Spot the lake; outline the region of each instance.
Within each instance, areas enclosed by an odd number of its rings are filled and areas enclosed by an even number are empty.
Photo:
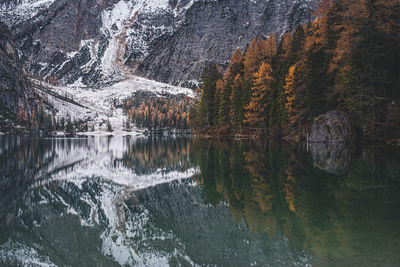
[[[320,144],[292,146],[284,143],[231,142],[222,143],[199,141],[183,138],[142,138],[116,137],[39,139],[30,137],[0,136],[0,266],[238,266],[400,266],[400,151],[393,148],[381,146],[329,146]]]

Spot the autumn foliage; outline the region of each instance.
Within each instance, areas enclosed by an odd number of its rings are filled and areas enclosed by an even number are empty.
[[[351,118],[358,135],[378,139],[395,138],[399,136],[400,128],[398,121],[400,117],[400,21],[398,15],[400,11],[400,1],[378,0],[347,1],[339,0],[323,0],[315,16],[315,20],[305,25],[299,26],[293,31],[285,33],[277,44],[277,39],[272,33],[266,38],[257,38],[252,40],[245,51],[236,50],[226,71],[222,72],[219,67],[207,69],[203,78],[200,104],[190,108],[197,123],[191,125],[195,129],[207,129],[230,128],[230,133],[245,135],[257,128],[263,136],[277,132],[281,129],[290,129],[293,133],[310,126],[316,116],[333,109],[340,109],[348,113]]]
[[[139,127],[157,130],[158,129],[166,128],[187,129],[189,128],[189,115],[188,117],[190,100],[186,95],[180,98],[147,97],[142,101],[135,97],[126,99],[122,105],[124,110],[128,116],[128,121],[125,123],[129,125],[133,124]]]

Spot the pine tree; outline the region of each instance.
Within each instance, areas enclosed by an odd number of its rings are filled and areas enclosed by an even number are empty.
[[[221,126],[227,125],[229,123],[230,101],[230,97],[232,93],[232,82],[228,79],[223,85],[221,97],[221,99],[218,109],[219,107],[218,114],[218,125]]]
[[[237,49],[231,59],[228,68],[224,77],[224,81],[227,82],[227,80],[231,80],[231,81],[235,78],[237,74],[243,75],[244,67],[244,57],[242,51],[239,49]]]
[[[335,75],[334,88],[339,96],[339,106],[348,112],[355,123],[356,128],[366,134],[373,134],[387,122],[387,108],[395,95],[394,90],[399,83],[398,58],[398,44],[390,34],[391,30],[383,31],[385,29],[390,29],[390,19],[386,20],[382,13],[386,9],[381,1],[364,0],[360,1],[351,0],[342,2],[343,6],[340,13],[342,24],[342,28],[329,71]],[[394,8],[396,4],[394,0],[389,6]],[[387,27],[383,26],[387,20]],[[388,18],[392,17],[388,12]]]
[[[296,90],[295,79],[296,65],[291,66],[289,70],[287,77],[286,75],[286,82],[284,88],[284,94],[286,97],[285,109],[287,116],[287,118],[292,128],[294,128],[293,127],[297,120],[297,110],[295,104],[296,97],[296,93],[295,88]]]
[[[222,76],[216,65],[206,69],[203,76],[203,83],[201,87],[201,98],[199,106],[198,115],[197,113],[200,126],[214,126],[215,121],[215,117],[216,117],[218,113],[218,109],[216,107],[216,85],[218,81],[222,78]]]
[[[272,61],[275,56],[277,52],[277,48],[275,38],[273,34],[271,33],[268,38],[266,42],[266,61],[270,64],[272,64]]]
[[[269,92],[271,89],[271,84],[273,80],[272,73],[272,67],[267,63],[263,62],[260,68],[255,76],[255,80],[254,84],[251,88],[251,92],[250,103],[244,107],[246,111],[244,122],[249,124],[253,128],[262,128],[266,126],[266,116],[268,104],[267,101],[268,101],[267,97]]]
[[[231,122],[232,126],[236,129],[241,129],[244,116],[244,106],[242,105],[243,101],[244,87],[244,83],[243,79],[240,74],[237,74],[234,80],[232,87],[232,92],[230,98],[230,114]]]
[[[253,39],[250,44],[246,51],[244,58],[244,79],[249,80],[253,79],[253,75],[257,70],[260,63],[258,62],[257,53],[259,49],[257,47],[257,43],[256,39]]]
[[[314,22],[306,28],[306,32],[307,36],[304,45],[303,54],[297,65],[298,72],[302,74],[298,76],[298,88],[297,92],[299,95],[299,120],[308,123],[312,121],[314,117],[329,110],[330,108],[326,103],[327,96],[330,86],[328,82],[327,71],[329,64],[329,58],[326,52],[327,50],[327,41],[321,29],[320,19],[316,18]]]
[[[108,118],[106,126],[107,128],[108,133],[109,132],[113,132],[113,129],[109,119]]]

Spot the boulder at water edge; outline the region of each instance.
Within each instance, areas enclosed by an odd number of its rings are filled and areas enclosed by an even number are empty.
[[[309,139],[309,142],[314,143],[330,143],[334,144],[339,143],[345,143],[351,141],[353,138],[353,133],[350,120],[348,115],[344,112],[339,110],[334,110],[326,113],[315,118],[313,124],[311,132]]]

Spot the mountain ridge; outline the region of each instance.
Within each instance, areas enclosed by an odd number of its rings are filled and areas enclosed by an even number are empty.
[[[166,0],[136,1],[124,0],[108,2],[93,0],[84,1],[80,0],[65,1],[67,0],[9,1],[0,1],[0,20],[5,21],[14,33],[17,46],[24,56],[28,68],[35,76],[47,79],[54,75],[62,84],[82,83],[87,86],[93,86],[111,83],[121,80],[126,72],[163,82],[181,84],[187,81],[197,81],[200,77],[203,69],[207,63],[212,62],[224,65],[230,59],[232,48],[245,48],[252,38],[274,33],[280,36],[287,30],[292,30],[296,25],[309,21],[316,7],[318,0],[290,0],[281,2],[274,0],[248,1],[218,0]]]

